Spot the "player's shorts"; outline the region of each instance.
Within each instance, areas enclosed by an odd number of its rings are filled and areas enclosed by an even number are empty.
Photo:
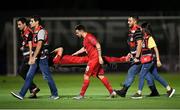
[[[85,73],[87,76],[91,76],[96,77],[98,75],[103,75],[104,74],[104,70],[100,64],[98,59],[96,58],[97,59],[93,59],[89,60],[88,64],[87,65]]]

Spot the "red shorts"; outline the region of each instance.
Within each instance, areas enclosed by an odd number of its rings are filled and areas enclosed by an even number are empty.
[[[104,74],[104,70],[100,64],[98,59],[93,59],[89,60],[89,61],[87,65],[85,73],[87,76],[91,76],[96,77],[98,75],[103,75]]]

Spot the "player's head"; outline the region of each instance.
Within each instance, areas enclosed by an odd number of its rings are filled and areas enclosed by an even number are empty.
[[[86,30],[84,26],[80,24],[76,26],[75,27],[75,33],[78,37],[82,37],[83,33],[87,31]]]
[[[21,30],[23,30],[27,25],[27,19],[23,17],[22,17],[18,19],[17,22],[17,27]]]
[[[137,25],[137,23],[139,19],[139,17],[137,16],[129,16],[128,19],[128,23],[129,27],[133,27],[136,23]]]
[[[152,35],[152,31],[151,24],[147,22],[145,22],[141,24],[142,30],[142,31],[148,35]]]
[[[30,21],[30,25],[32,28],[37,26],[40,25],[41,25],[42,21],[40,16],[34,15],[36,16],[31,16]]]

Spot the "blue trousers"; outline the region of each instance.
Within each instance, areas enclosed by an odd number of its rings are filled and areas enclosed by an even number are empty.
[[[140,72],[139,83],[138,90],[141,90],[142,91],[144,84],[144,80],[145,76],[147,76],[150,72],[153,76],[153,77],[165,87],[169,86],[168,85],[168,83],[159,75],[157,71],[157,67],[155,63],[154,62],[153,60],[152,62],[144,64],[143,64]]]
[[[49,69],[48,63],[48,59],[46,58],[44,59],[40,59],[36,60],[35,64],[31,65],[30,66],[30,67],[27,74],[25,81],[25,82],[19,93],[22,97],[24,97],[33,79],[36,72],[36,70],[39,64],[39,67],[43,75],[43,77],[46,81],[47,80],[51,93],[53,96],[58,96],[58,92],[55,84],[53,79],[51,75],[51,73]]]
[[[132,65],[128,70],[128,73],[124,83],[123,85],[126,87],[130,87],[131,85],[134,81],[136,75],[140,72],[142,65],[143,64],[136,64]],[[152,74],[147,74],[145,77],[145,78],[147,81],[148,86],[153,86],[154,85],[154,81],[152,76],[150,75]]]

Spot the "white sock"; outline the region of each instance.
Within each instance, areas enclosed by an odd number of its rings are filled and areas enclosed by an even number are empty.
[[[140,90],[137,91],[138,94],[142,94],[142,91]]]
[[[171,87],[169,85],[166,87],[167,91],[170,91],[171,89]]]

